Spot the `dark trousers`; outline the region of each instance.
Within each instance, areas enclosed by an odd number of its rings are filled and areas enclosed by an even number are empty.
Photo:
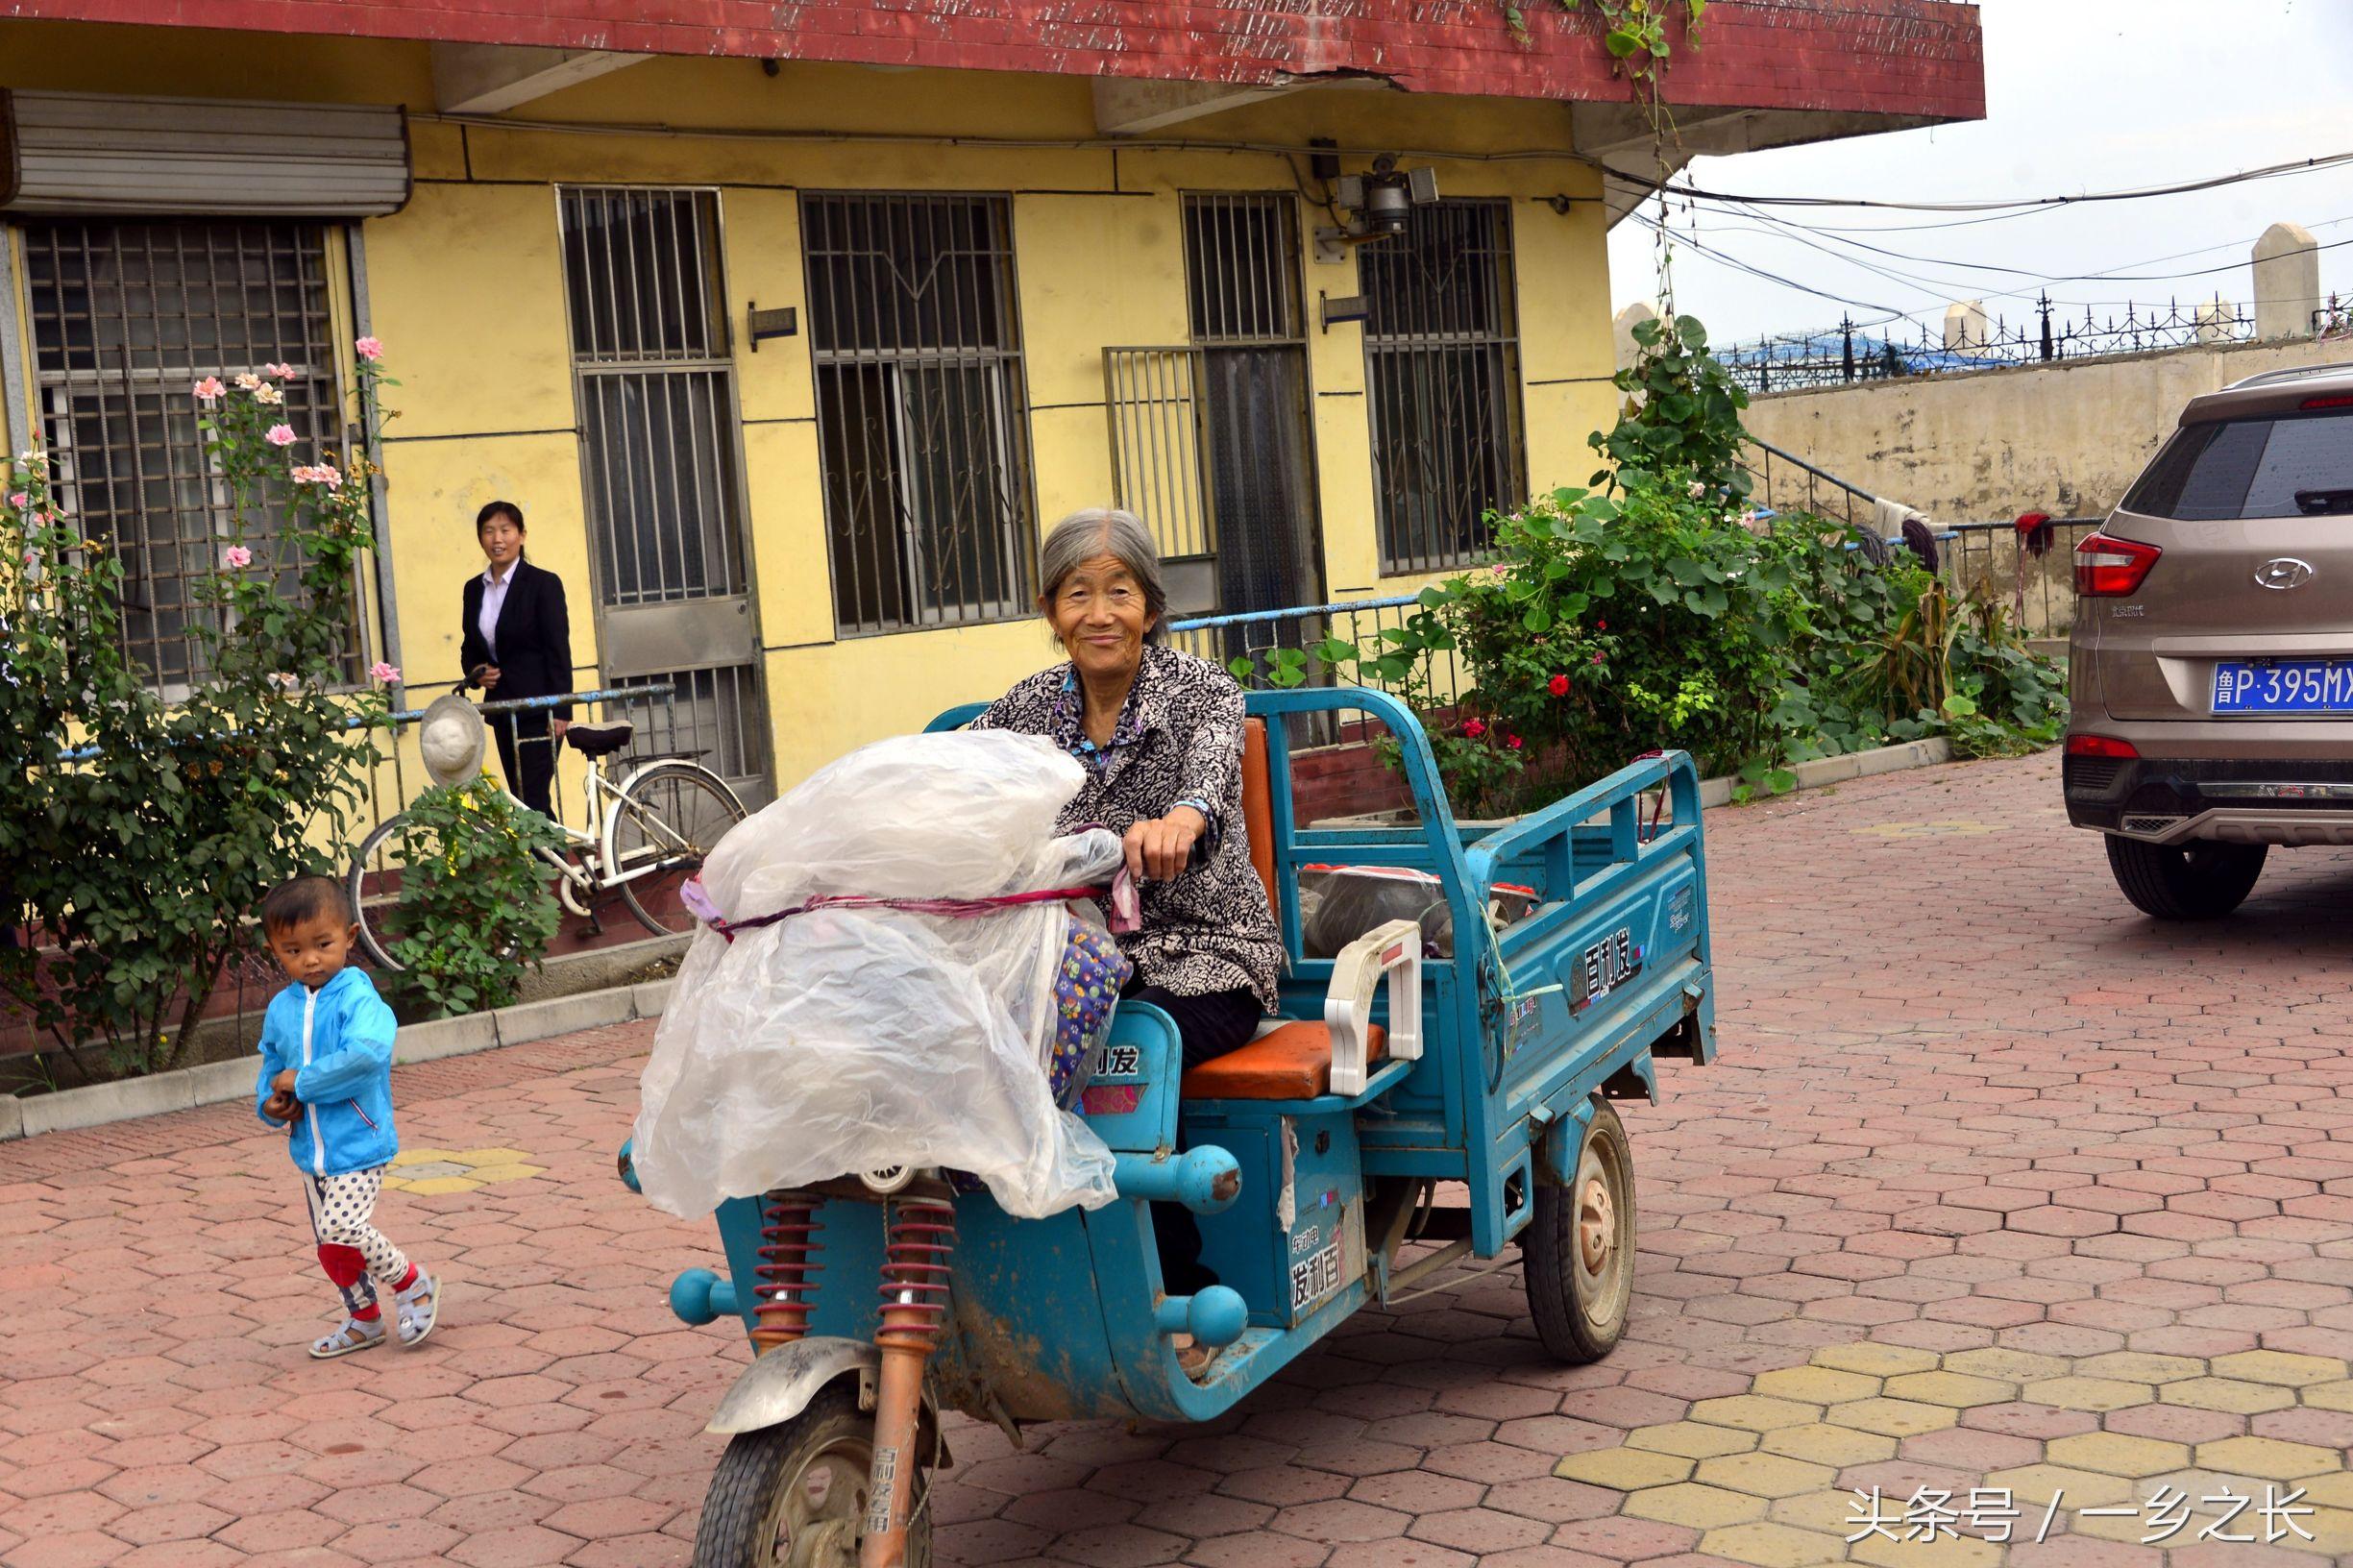
[[[1122,992],[1124,998],[1153,1004],[1167,1013],[1179,1028],[1184,1066],[1188,1069],[1230,1053],[1249,1041],[1264,1016],[1255,993],[1245,989],[1188,996],[1174,994],[1162,987],[1131,984]],[[1169,1295],[1189,1295],[1217,1282],[1215,1274],[1201,1262],[1202,1239],[1195,1214],[1176,1203],[1157,1203],[1152,1206],[1164,1288]],[[1180,1110],[1177,1148],[1181,1151],[1188,1146]]]
[[[544,709],[487,715],[510,791],[526,805],[547,816],[553,816],[551,794],[555,763],[554,747],[550,735],[549,714]]]

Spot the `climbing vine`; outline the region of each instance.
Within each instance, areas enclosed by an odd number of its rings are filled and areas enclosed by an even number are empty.
[[[1590,0],[1590,10],[1603,27],[1603,45],[1631,81],[1648,86],[1648,98],[1654,108],[1657,102],[1657,85],[1673,50],[1668,34],[1669,19],[1679,12],[1685,15],[1687,36],[1695,41],[1708,0]],[[1516,38],[1527,39],[1526,13],[1516,5],[1506,0],[1505,16]],[[1587,12],[1587,0],[1553,0],[1563,12],[1581,14]]]

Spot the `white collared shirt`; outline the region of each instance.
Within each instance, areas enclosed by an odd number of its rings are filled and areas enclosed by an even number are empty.
[[[483,589],[478,620],[478,625],[492,663],[496,663],[499,657],[496,641],[496,629],[506,595],[520,561],[511,564],[502,577],[492,569],[486,568],[482,577]]]

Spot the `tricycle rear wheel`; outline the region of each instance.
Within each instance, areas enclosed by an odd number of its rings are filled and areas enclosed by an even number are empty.
[[[731,1437],[710,1482],[698,1529],[692,1568],[855,1568],[864,1532],[872,1448],[873,1419],[857,1409],[854,1382],[839,1381],[822,1389],[798,1415],[782,1424]],[[929,1478],[918,1472],[918,1510],[908,1535],[907,1568],[930,1568],[931,1530],[920,1491]]]
[[[1554,1357],[1573,1365],[1604,1358],[1622,1337],[1630,1306],[1634,1258],[1635,1210],[1630,1143],[1620,1119],[1607,1102],[1599,1102],[1583,1132],[1569,1185],[1538,1184],[1523,1247],[1525,1284],[1538,1338]]]

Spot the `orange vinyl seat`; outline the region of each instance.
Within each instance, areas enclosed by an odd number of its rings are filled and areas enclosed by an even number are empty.
[[[1185,1072],[1181,1085],[1182,1099],[1283,1100],[1313,1098],[1329,1092],[1333,1051],[1330,1026],[1320,1021],[1278,1020],[1281,1024],[1235,1051]],[[1278,921],[1282,914],[1276,890],[1273,815],[1266,721],[1252,717],[1244,722],[1241,772],[1241,809],[1252,863]],[[1376,1025],[1368,1032],[1369,1055],[1376,1060],[1384,1054],[1385,1032]]]
[[[1181,1099],[1287,1100],[1313,1098],[1329,1092],[1333,1051],[1330,1027],[1322,1022],[1288,1021],[1231,1053],[1186,1071],[1181,1082]],[[1377,1060],[1384,1052],[1386,1033],[1377,1024],[1367,1033],[1371,1055]]]

